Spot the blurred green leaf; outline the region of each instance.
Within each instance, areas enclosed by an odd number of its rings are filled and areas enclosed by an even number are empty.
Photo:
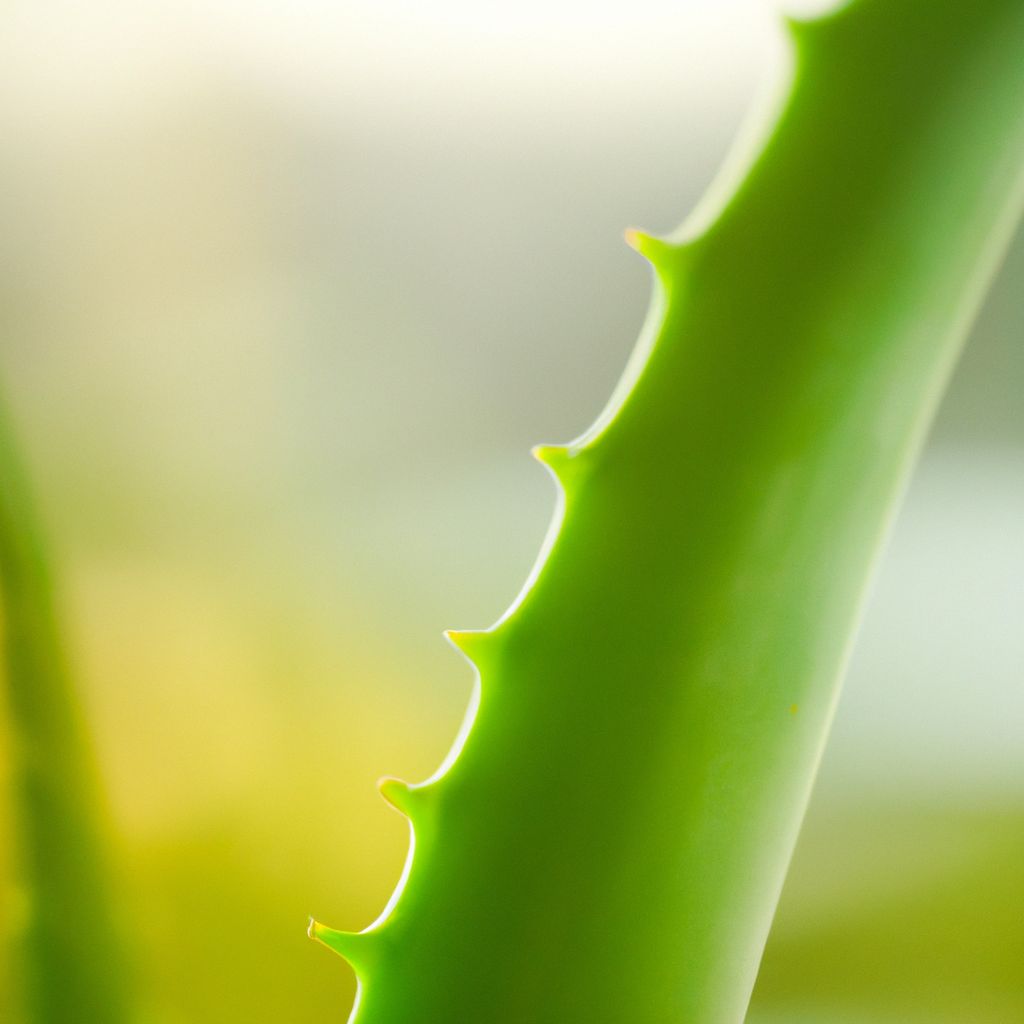
[[[19,879],[25,906],[24,930],[20,941],[27,1019],[35,1024],[120,1024],[128,1019],[126,967],[117,934],[93,763],[58,626],[52,577],[26,476],[14,444],[12,428],[0,410],[0,594],[2,598],[4,675],[6,684],[16,825],[20,843]]]

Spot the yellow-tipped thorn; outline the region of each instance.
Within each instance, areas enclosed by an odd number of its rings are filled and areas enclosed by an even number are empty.
[[[407,817],[410,817],[415,800],[414,791],[407,782],[392,777],[383,777],[377,782],[378,789],[385,801],[396,810]]]
[[[531,454],[535,459],[554,473],[557,478],[561,479],[573,458],[568,447],[563,445],[536,445],[531,450]]]
[[[657,268],[665,264],[672,251],[672,247],[668,242],[631,227],[624,232],[625,241],[631,248],[642,255]]]
[[[447,630],[443,633],[447,641],[474,664],[479,664],[478,659],[489,644],[492,634],[488,631],[469,631]]]
[[[307,931],[308,936],[326,947],[343,958],[357,971],[365,964],[367,956],[367,936],[338,930],[327,927],[310,916]]]

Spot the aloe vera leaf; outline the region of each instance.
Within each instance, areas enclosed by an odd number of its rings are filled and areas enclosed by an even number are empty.
[[[93,763],[64,652],[55,610],[52,577],[24,470],[15,450],[10,426],[0,413],[0,620],[11,744],[13,796],[20,840],[20,882],[24,891],[27,917],[18,955],[23,972],[26,1019],[34,1024],[119,1024],[129,1019],[123,956],[114,921]]]
[[[633,1024],[736,1024],[742,1019],[824,743],[871,568],[938,398],[1021,209],[1024,154],[1024,6],[1017,0],[857,0],[832,16],[788,25],[796,56],[792,83],[773,129],[747,167],[669,241],[632,236],[656,270],[653,307],[633,359],[606,413],[576,443],[537,452],[559,483],[560,507],[536,569],[510,611],[491,630],[452,637],[479,670],[478,700],[451,755],[431,781],[387,792],[411,821],[413,838],[406,873],[380,919],[357,936],[311,924],[311,934],[350,960],[361,983],[353,1020],[360,1024],[629,1022]]]

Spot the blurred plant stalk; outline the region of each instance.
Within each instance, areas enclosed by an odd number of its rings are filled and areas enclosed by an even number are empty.
[[[129,1019],[125,962],[115,923],[94,765],[59,628],[53,578],[40,523],[6,412],[0,407],[0,596],[2,600],[2,637],[15,827],[18,837],[18,874],[26,908],[24,925],[16,938],[26,1020],[34,1024],[119,1024]]]

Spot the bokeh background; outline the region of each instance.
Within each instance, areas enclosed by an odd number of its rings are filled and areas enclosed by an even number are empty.
[[[423,778],[442,760],[470,695],[470,671],[439,637],[443,627],[486,627],[505,609],[530,569],[553,509],[554,490],[527,448],[576,436],[603,407],[637,334],[650,289],[646,267],[619,240],[624,226],[672,229],[709,183],[755,94],[785,59],[768,0],[518,0],[294,0],[290,2],[10,0],[0,38],[0,383],[17,424],[60,571],[62,619],[105,790],[120,913],[143,1021],[161,1024],[345,1020],[354,986],[346,966],[304,938],[306,914],[356,930],[377,916],[399,875],[408,835],[374,790],[380,774]],[[755,993],[750,1024],[1009,1024],[1024,1013],[1024,244],[1015,245],[943,406],[878,578],[821,776]],[[24,920],[7,803],[0,851],[3,941],[10,948]],[[11,970],[0,969],[0,1019],[19,1022]]]

